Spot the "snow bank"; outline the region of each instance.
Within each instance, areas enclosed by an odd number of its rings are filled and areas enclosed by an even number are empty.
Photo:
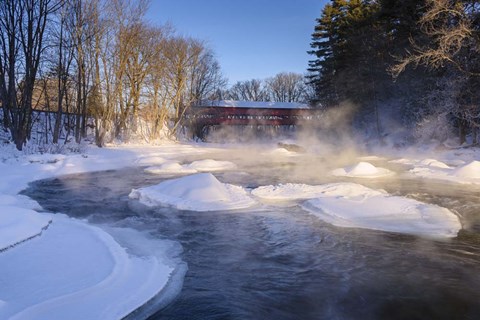
[[[61,215],[54,215],[52,224],[41,236],[0,254],[1,271],[0,276],[0,296],[4,303],[0,307],[0,319],[121,319],[155,296],[166,286],[175,267],[161,255],[138,256],[131,250],[127,253],[126,249],[118,244],[111,236],[100,229]],[[157,240],[157,251],[166,251],[170,247]],[[143,238],[137,233],[132,239]]]
[[[368,162],[359,162],[358,164],[345,168],[339,168],[332,171],[332,175],[336,176],[340,176],[362,178],[377,178],[390,176],[395,173],[385,168],[379,168],[375,166]]]
[[[13,206],[3,205],[0,204],[0,251],[2,251],[17,244],[39,235],[48,227],[51,222],[51,217],[46,216],[29,209],[25,209]]]
[[[237,168],[237,166],[233,163],[229,161],[219,161],[211,159],[204,159],[206,160],[201,160],[192,162],[192,163],[187,166],[189,168],[198,171],[204,171],[208,172],[219,171],[233,170]]]
[[[372,229],[433,237],[455,237],[461,227],[458,217],[447,209],[403,197],[392,196],[382,190],[374,190],[358,184],[350,183],[334,183],[324,185],[312,186],[301,184],[289,184],[274,186],[265,186],[254,189],[251,194],[266,200],[285,201],[311,199],[303,203],[304,208],[321,219],[336,226]]]
[[[165,205],[174,207],[182,210],[205,211],[228,210],[242,209],[253,206],[255,202],[242,187],[222,183],[215,178],[211,173],[202,173],[165,181],[157,185],[132,190],[129,197],[133,199],[137,199],[142,203],[148,206],[160,206]]]
[[[46,154],[29,156],[16,151],[12,145],[0,146],[0,167],[2,174],[0,181],[0,319],[120,319],[141,306],[146,318],[150,314],[143,305],[153,298],[156,302],[165,303],[172,294],[171,287],[180,290],[185,267],[177,258],[172,258],[171,245],[163,241],[148,238],[136,231],[124,229],[114,233],[115,239],[108,233],[86,223],[58,215],[43,214],[32,211],[41,209],[37,202],[18,194],[32,181],[68,174],[117,169],[132,165],[147,164],[153,165],[167,162],[160,155],[170,158],[212,151],[208,148],[200,148],[188,145],[171,144],[163,146],[123,146],[104,148],[86,147],[83,154],[58,155]],[[123,240],[119,234],[130,232]]]

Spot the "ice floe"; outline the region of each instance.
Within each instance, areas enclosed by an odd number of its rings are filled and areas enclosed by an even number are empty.
[[[372,229],[433,237],[455,237],[461,228],[460,222],[457,216],[446,208],[424,203],[404,197],[393,196],[382,190],[376,190],[354,183],[335,183],[313,186],[302,184],[287,184],[275,186],[265,186],[254,189],[251,194],[268,201],[286,201],[310,199],[301,204],[305,209],[321,219],[336,226]]]
[[[198,171],[196,170],[182,165],[177,162],[172,161],[168,161],[158,166],[153,166],[145,168],[144,171],[149,173],[158,174],[182,174],[195,173]]]
[[[256,203],[242,187],[223,183],[217,180],[215,176],[210,173],[200,173],[175,179],[164,181],[156,185],[132,190],[129,197],[133,199],[137,199],[142,203],[148,206],[170,206],[181,210],[204,211],[229,210],[241,209],[253,206]]]
[[[204,171],[208,172],[219,171],[233,170],[237,168],[237,166],[233,163],[229,161],[219,161],[211,159],[204,159],[206,160],[201,160],[195,161],[185,167],[198,171]]]
[[[157,165],[162,164],[168,161],[164,158],[159,156],[143,156],[136,160],[135,162],[140,165]]]

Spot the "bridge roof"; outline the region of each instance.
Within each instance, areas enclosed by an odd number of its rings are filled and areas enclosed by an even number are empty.
[[[308,104],[300,103],[279,102],[247,101],[225,100],[204,100],[199,103],[194,107],[214,107],[237,108],[248,108],[271,109],[310,109],[310,106]]]

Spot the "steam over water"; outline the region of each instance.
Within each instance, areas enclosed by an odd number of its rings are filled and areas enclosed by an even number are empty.
[[[361,229],[338,228],[323,222],[298,206],[290,207],[264,206],[260,208],[228,212],[203,212],[181,211],[170,208],[147,208],[128,198],[131,189],[154,184],[171,177],[145,173],[142,168],[77,175],[33,183],[25,193],[39,202],[46,211],[62,212],[74,217],[86,218],[91,222],[144,230],[159,238],[177,241],[183,246],[182,259],[189,265],[181,294],[170,304],[149,319],[480,319],[480,213],[479,188],[406,179],[386,180],[357,180],[336,178],[325,175],[329,168],[328,161],[319,157],[303,156],[276,161],[272,158],[256,156],[254,151],[247,156],[241,154],[213,154],[204,157],[236,162],[240,167],[235,171],[215,174],[220,181],[250,187],[288,182],[316,184],[338,181],[354,181],[372,188],[383,188],[393,194],[411,197],[421,201],[446,207],[459,215],[463,228],[456,239],[438,241],[412,236]],[[188,162],[196,159],[183,159]]]

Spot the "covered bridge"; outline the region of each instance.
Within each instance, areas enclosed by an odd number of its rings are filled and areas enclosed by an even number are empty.
[[[318,122],[321,115],[319,110],[311,108],[308,104],[279,102],[261,102],[245,101],[223,100],[209,100],[200,102],[188,109],[185,115],[185,118],[189,124],[195,128],[196,135],[202,137],[204,133],[209,127],[218,126],[294,126],[301,124]]]

